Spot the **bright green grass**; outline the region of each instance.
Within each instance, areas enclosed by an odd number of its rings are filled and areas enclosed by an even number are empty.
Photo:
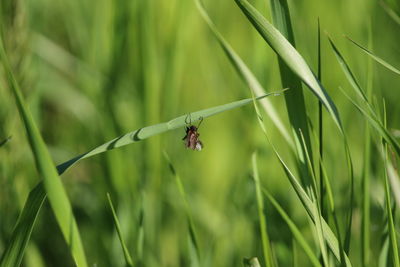
[[[400,4],[396,1],[295,1],[279,0],[107,1],[4,0],[0,4],[1,63],[0,78],[0,266],[263,266],[399,266],[398,239],[400,188],[398,169],[400,152],[399,139],[393,133],[400,128],[398,87],[400,59],[397,49],[399,28]],[[182,140],[187,122],[196,125],[201,117],[205,118],[198,131],[205,148],[199,152],[186,149]],[[288,88],[279,95],[262,98],[278,88]]]

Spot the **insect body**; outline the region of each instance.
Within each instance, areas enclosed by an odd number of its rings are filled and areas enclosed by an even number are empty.
[[[185,142],[185,146],[193,150],[201,151],[203,147],[203,143],[199,140],[199,136],[198,129],[203,119],[201,118],[199,125],[197,127],[193,125],[187,126],[186,129],[186,134],[184,138],[182,140],[186,141]]]

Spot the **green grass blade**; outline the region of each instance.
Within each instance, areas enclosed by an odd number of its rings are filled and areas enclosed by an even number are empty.
[[[389,16],[391,18],[398,24],[400,25],[400,18],[399,14],[398,14],[384,1],[382,0],[379,2],[382,7],[384,10]]]
[[[370,129],[367,122],[365,122],[365,132],[364,139],[365,137],[364,153],[364,157],[362,179],[362,219],[361,248],[361,263],[364,267],[369,264],[370,256],[369,258],[370,252],[370,187],[371,145],[371,140]],[[367,78],[367,99],[371,99],[373,80],[373,70],[372,61],[371,57],[368,61]],[[368,34],[369,38],[369,48],[373,47],[372,46],[372,25],[370,20],[369,26],[369,30]]]
[[[297,163],[301,173],[301,178],[303,183],[308,186],[313,182],[308,179],[306,156],[304,148],[301,144],[301,138],[299,130],[300,129],[304,137],[306,146],[312,158],[312,150],[308,125],[308,120],[303,93],[302,85],[300,79],[287,65],[281,57],[278,57],[279,66],[282,86],[285,88],[291,88],[291,91],[285,94],[285,101],[292,132],[295,139],[296,149],[298,154]],[[271,10],[274,25],[290,43],[295,48],[295,42],[290,15],[288,4],[286,0],[270,0]]]
[[[65,162],[57,166],[58,171],[62,173],[80,160],[123,146],[144,140],[152,136],[157,135],[172,130],[183,127],[187,124],[188,117],[190,116],[192,124],[202,118],[204,119],[226,111],[246,105],[252,102],[252,98],[251,98],[241,100],[218,106],[198,111],[192,112],[188,114],[177,117],[167,122],[157,124],[150,126],[144,127],[123,135],[116,138],[87,152]],[[256,98],[260,100],[268,96],[280,94],[281,91],[269,93]]]
[[[317,235],[322,256],[322,258],[324,266],[329,266],[328,255],[326,248],[326,244],[324,238],[323,230],[322,225],[322,220],[321,207],[319,206],[319,202],[317,198],[315,197],[318,195],[316,179],[314,170],[311,161],[306,144],[304,137],[300,131],[300,133],[301,141],[305,152],[306,160],[308,168],[308,172],[311,177],[310,176],[312,183],[313,189],[313,193],[311,193],[312,201],[314,205],[313,204],[314,213],[316,214],[315,219],[315,227]]]
[[[243,259],[243,263],[244,267],[261,267],[261,266],[257,258],[255,257],[248,259]]]
[[[183,115],[167,122],[142,128],[116,138],[88,152],[73,158],[57,166],[57,170],[60,175],[65,172],[68,168],[72,166],[81,160],[109,150],[143,140],[154,135],[185,126],[186,124],[185,120],[188,115]],[[22,258],[26,245],[29,240],[34,224],[36,216],[27,216],[32,214],[36,214],[40,211],[41,205],[45,198],[46,194],[43,183],[39,183],[31,192],[35,190],[36,199],[28,198],[26,203],[22,212],[21,218],[17,223],[12,235],[12,238],[5,251],[6,251],[8,255],[18,254],[17,258]],[[250,98],[218,106],[191,113],[190,114],[192,122],[198,121],[201,117],[206,118],[228,110],[240,107],[250,103],[254,100]],[[268,96],[279,94],[277,92],[257,97],[258,100]],[[23,213],[26,216],[22,217]],[[3,262],[4,255],[2,259]]]
[[[322,162],[323,156],[323,116],[322,105],[321,101],[318,101],[318,142],[319,146],[318,149],[319,154],[320,162]],[[322,83],[322,75],[321,52],[321,44],[320,25],[320,21],[318,17],[317,45],[317,49],[318,67],[317,76],[318,80]],[[322,168],[323,167],[319,166],[319,180],[320,190],[319,188],[320,194],[320,202],[321,212],[324,217],[325,212],[325,208],[324,199],[325,198],[324,191],[325,191],[324,180],[322,177]]]
[[[223,50],[233,66],[239,75],[246,84],[251,90],[257,96],[265,94],[265,90],[251,71],[221,34],[213,23],[205,9],[201,0],[195,0],[198,9],[202,17],[205,21],[214,35]],[[272,104],[267,98],[260,102],[265,111],[271,119],[282,135],[291,148],[294,148],[294,145],[289,133]]]
[[[388,178],[388,168],[387,168],[389,160],[388,159],[388,143],[381,137],[381,143],[382,143],[381,147],[381,152],[383,159],[385,168],[384,169],[384,177],[385,197],[386,209],[388,222],[388,227],[389,243],[391,251],[391,255],[394,267],[400,267],[400,262],[397,242],[397,238],[396,229],[394,223],[394,216],[392,212],[391,198],[390,193]],[[383,125],[385,129],[387,128],[386,121],[387,123],[386,110],[386,106],[384,101],[383,104]]]
[[[317,79],[303,58],[284,36],[265,19],[254,7],[245,0],[235,0],[238,5],[253,25],[269,45],[296,75],[302,80],[321,101],[327,109],[329,113],[339,128],[342,133],[342,127],[337,108],[324,88]]]
[[[272,146],[274,151],[286,173],[293,188],[298,196],[311,219],[315,222],[315,219],[318,214],[315,214],[315,210],[313,209],[313,205],[314,205],[296,178],[279,155],[274,146]],[[321,220],[323,231],[323,233],[328,245],[335,256],[340,261],[340,254],[341,254],[338,240],[329,226],[324,219]],[[351,266],[351,263],[346,254],[345,254],[345,260],[346,266]]]
[[[42,184],[39,185],[41,186],[37,186],[30,192],[24,208],[17,222],[15,229],[14,229],[10,239],[8,245],[2,255],[0,262],[0,267],[20,266],[21,262],[23,258],[23,253],[25,250],[27,245],[35,223],[37,218],[38,214],[37,210],[39,210],[43,204],[46,197]]]
[[[385,141],[393,147],[396,153],[396,154],[400,156],[400,146],[396,139],[393,136],[382,124],[377,118],[376,115],[372,114],[373,115],[370,114],[362,108],[342,90],[342,92],[349,100],[360,112],[366,119],[369,123],[385,140]]]
[[[283,209],[270,193],[264,187],[263,192],[276,209],[287,224],[293,235],[295,239],[302,248],[309,258],[313,266],[321,266],[321,265],[317,257],[314,253],[304,237],[301,232],[290,218],[289,216]]]
[[[107,197],[111,212],[112,212],[113,219],[114,221],[114,225],[116,229],[124,255],[126,263],[126,267],[127,266],[133,267],[133,262],[128,249],[123,239],[121,230],[117,215],[116,214],[111,198],[109,193],[107,193]]]
[[[193,246],[195,250],[195,252],[197,259],[191,259],[195,262],[199,262],[200,256],[200,250],[196,233],[196,231],[193,219],[190,210],[189,202],[188,202],[184,186],[180,177],[173,165],[168,155],[164,150],[164,156],[169,166],[169,168],[172,174],[175,178],[175,180],[179,193],[180,194],[183,201],[186,215],[189,226],[189,236]]]
[[[351,234],[353,218],[354,200],[354,173],[353,164],[351,156],[350,149],[348,143],[347,138],[344,134],[344,145],[345,149],[346,161],[348,171],[348,175],[350,180],[350,192],[349,203],[350,207],[348,210],[348,220],[345,237],[344,244],[344,249],[347,254],[350,250]]]
[[[348,40],[359,48],[371,58],[386,68],[395,73],[399,75],[400,75],[400,70],[399,70],[376,55],[351,39],[347,36],[346,35],[347,40]]]
[[[361,88],[350,68],[341,54],[331,39],[331,38],[327,37],[330,43],[336,57],[346,77],[354,89],[357,94],[367,103],[368,103],[368,101],[365,93]]]
[[[139,226],[137,240],[136,247],[137,245],[137,250],[136,255],[137,259],[136,264],[138,266],[143,266],[143,257],[144,237],[144,198],[142,194],[142,199],[140,211],[139,216]]]
[[[257,106],[255,99],[254,98],[253,103],[259,124],[274,152],[281,164],[292,186],[300,200],[303,206],[314,223],[316,223],[316,216],[320,216],[316,212],[314,203],[310,199],[305,191],[301,185],[282,159],[277,151],[275,147],[270,140],[265,127],[263,123],[262,117]],[[342,266],[351,266],[351,263],[347,255],[342,248],[342,247],[335,235],[329,226],[323,218],[321,218],[322,230],[325,239],[330,249],[336,258],[340,261],[344,258],[344,261],[342,261]],[[335,220],[336,226],[338,228],[337,220]]]
[[[274,262],[272,256],[272,252],[268,234],[267,229],[267,225],[266,218],[264,212],[264,202],[260,183],[258,170],[257,163],[256,153],[254,152],[252,156],[253,179],[254,179],[256,194],[258,212],[262,242],[264,259],[265,261],[265,266],[268,267],[274,266]]]
[[[43,179],[44,187],[49,198],[50,204],[54,213],[65,240],[69,247],[72,256],[77,266],[87,266],[86,258],[77,225],[73,214],[72,209],[65,190],[55,168],[51,157],[37,127],[29,110],[26,105],[18,84],[13,74],[7,57],[4,48],[2,39],[0,37],[0,57],[8,80],[9,86],[15,98],[17,106],[25,127],[30,146],[34,156],[36,166],[40,175]],[[32,219],[32,222],[22,221],[20,220],[16,227],[17,231],[23,229],[28,230],[25,234],[29,236],[33,228],[28,225],[33,224],[37,215],[29,216],[27,214],[25,218]],[[23,242],[11,246],[24,249],[26,245],[25,241],[29,239],[23,235],[17,240],[12,240],[12,242]],[[22,258],[23,253],[19,254],[19,251],[10,251],[9,255],[17,255],[13,258],[20,262],[20,258]],[[40,198],[35,198],[36,206],[40,207],[43,202]],[[29,205],[24,205],[28,209],[23,211],[26,215],[29,211],[35,213],[35,211],[30,209]],[[4,263],[9,261],[3,256],[0,266],[5,266]],[[14,266],[18,266],[16,261]],[[22,227],[21,224],[27,224]],[[32,201],[32,197],[28,199]]]

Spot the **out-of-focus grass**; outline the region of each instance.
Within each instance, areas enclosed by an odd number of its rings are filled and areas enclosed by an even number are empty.
[[[105,1],[4,0],[0,4],[1,32],[11,64],[30,110],[54,161],[58,164],[131,130],[165,121],[191,111],[251,97],[250,93],[198,11],[194,1]],[[205,149],[199,153],[185,149],[181,140],[185,133],[181,128],[139,143],[85,160],[65,174],[63,180],[81,235],[89,266],[124,266],[125,260],[107,203],[106,193],[110,191],[115,205],[121,233],[135,266],[189,266],[192,258],[185,207],[162,157],[163,149],[167,152],[183,183],[198,241],[202,266],[240,266],[244,258],[257,257],[263,267],[263,251],[251,164],[251,154],[257,149],[260,182],[287,214],[318,258],[320,242],[314,242],[315,224],[311,222],[273,150],[257,124],[251,105],[204,120],[199,130]],[[373,113],[351,88],[325,36],[321,36],[323,86],[337,108],[349,146],[354,165],[355,189],[349,258],[353,266],[361,266],[362,251],[370,255],[362,260],[366,266],[377,266],[379,258],[393,260],[393,230],[398,230],[398,206],[393,207],[395,192],[391,177],[396,177],[399,156],[387,153],[393,167],[388,174],[388,192],[384,182],[384,162],[377,148],[372,144],[369,162],[371,168],[365,168],[365,120],[371,129],[371,144],[378,143],[383,135],[393,148],[399,140],[390,135],[391,129],[399,129],[399,76],[377,65],[372,70],[371,96],[367,94]],[[326,1],[309,0],[288,2],[297,51],[313,72],[317,74],[317,17],[321,22],[321,30],[329,33],[357,81],[359,88],[368,88],[367,63],[371,58],[341,36],[347,35],[363,46],[368,43],[368,20],[371,16],[372,49],[369,45],[367,50],[396,67],[400,65],[397,43],[399,26],[393,18],[398,16],[400,5],[395,1],[386,1],[385,9],[374,1]],[[0,255],[4,252],[28,194],[41,178],[35,175],[33,160],[14,101],[6,82],[2,68],[0,79]],[[234,1],[204,1],[204,8],[224,39],[265,89],[283,88],[276,55],[243,14]],[[322,221],[322,229],[328,248],[333,241],[336,255],[340,259],[349,208],[349,185],[343,141],[334,122],[324,109],[323,134],[323,162],[331,189],[331,197],[326,191],[328,234]],[[23,262],[23,266],[73,266],[73,261],[50,207],[45,203],[38,217]],[[280,266],[290,266],[294,257],[298,266],[310,265],[307,254],[298,248],[293,249],[293,235],[279,213],[266,198],[264,205],[273,261]],[[272,143],[294,177],[300,177],[288,140],[283,138],[272,119],[263,114],[265,128]],[[317,138],[318,100],[303,84],[306,116],[309,127],[314,170],[319,163]],[[369,205],[368,228],[362,229],[362,176],[369,180]],[[283,97],[269,98],[286,129],[292,128]],[[267,19],[272,22],[269,1],[252,0],[251,4]],[[382,96],[386,99],[387,129],[380,121],[379,116]],[[349,95],[365,113],[360,112],[339,90],[339,85]],[[385,201],[391,199],[393,227],[388,224],[390,206]],[[361,236],[368,230],[370,245],[366,247]],[[333,219],[333,202],[341,237]],[[305,198],[311,191],[303,188]]]

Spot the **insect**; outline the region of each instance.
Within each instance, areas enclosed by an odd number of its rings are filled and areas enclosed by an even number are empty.
[[[200,117],[200,121],[197,127],[193,125],[191,125],[191,118],[189,122],[189,124],[185,119],[185,121],[189,126],[186,127],[186,134],[184,138],[182,140],[186,141],[185,142],[185,146],[193,150],[201,151],[203,147],[204,147],[202,142],[199,140],[199,136],[198,129],[203,120],[203,117]],[[188,116],[190,119],[189,115]]]

